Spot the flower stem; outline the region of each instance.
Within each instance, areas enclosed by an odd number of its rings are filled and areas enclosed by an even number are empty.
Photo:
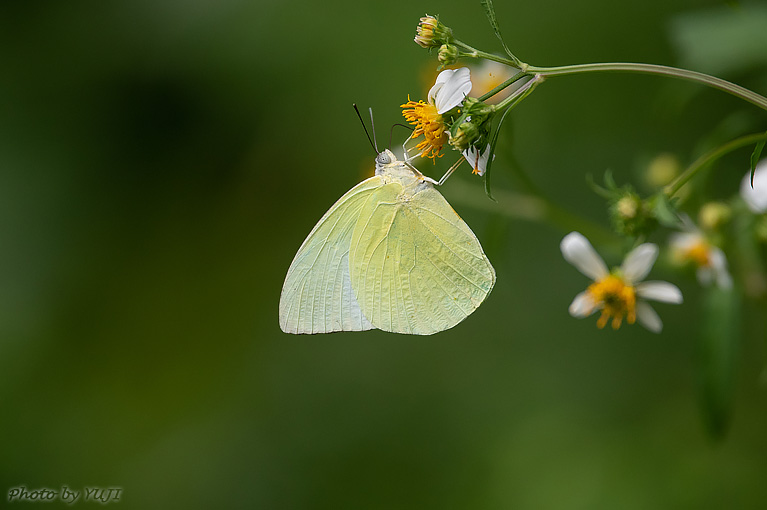
[[[744,146],[754,144],[767,139],[767,133],[757,133],[738,138],[708,152],[700,157],[695,161],[681,174],[671,183],[667,185],[664,189],[665,194],[670,198],[674,196],[679,190],[703,168],[710,163],[730,152]]]
[[[467,56],[473,58],[481,58],[505,64],[515,68],[519,68],[519,65],[514,61],[507,58],[488,53],[474,48],[469,45],[455,39],[452,43],[468,51],[468,53],[462,53],[461,56]]]
[[[494,88],[490,91],[478,98],[480,101],[484,101],[511,85],[517,81],[527,76],[525,73],[519,72],[504,82],[500,85]]]
[[[493,106],[494,111],[499,111],[504,109],[507,107],[512,108],[527,97],[544,79],[540,74],[537,74],[515,91],[508,97],[496,105]]]
[[[749,102],[767,111],[767,98],[733,83],[708,75],[693,71],[665,66],[639,63],[594,63],[554,67],[540,67],[528,66],[522,68],[529,73],[538,73],[545,77],[592,72],[626,72],[668,76],[678,78],[703,84],[724,91]]]

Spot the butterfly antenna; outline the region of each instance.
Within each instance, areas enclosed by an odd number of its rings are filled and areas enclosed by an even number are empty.
[[[373,147],[377,156],[379,152],[376,145],[371,138],[369,134],[365,124],[358,109],[356,104],[353,102],[353,107],[359,118],[361,122],[366,135],[372,147]],[[371,110],[371,123],[372,121],[372,108]],[[375,131],[373,131],[374,136],[375,138]]]
[[[399,126],[407,129],[414,132],[414,128],[410,126],[404,124],[398,123],[394,123],[396,124],[393,124],[390,130],[389,148],[391,151],[391,146],[393,135],[393,130],[395,126]]]
[[[374,148],[375,146],[376,153],[378,153],[376,135],[376,133],[374,125],[372,107],[369,107],[369,112],[371,120],[371,129],[373,134]]]

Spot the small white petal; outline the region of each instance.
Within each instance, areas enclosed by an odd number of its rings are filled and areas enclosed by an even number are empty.
[[[753,189],[751,186],[751,171],[747,172],[742,181],[740,191],[741,196],[752,212],[759,214],[767,211],[767,159],[763,159],[757,166],[754,174]]]
[[[595,312],[597,308],[595,303],[588,292],[585,291],[578,294],[570,305],[568,310],[571,316],[579,318],[586,317]]]
[[[596,281],[608,275],[608,271],[604,262],[584,236],[578,232],[571,232],[561,241],[560,246],[561,251],[565,259],[585,275]]]
[[[637,319],[640,324],[650,331],[656,333],[661,333],[663,326],[661,319],[652,307],[648,304],[644,302],[638,302],[636,307]]]
[[[677,251],[687,251],[694,246],[699,243],[702,237],[697,233],[686,232],[684,233],[675,233],[670,235],[669,244],[671,249]]]
[[[642,298],[663,302],[675,304],[679,304],[683,302],[683,297],[679,288],[671,283],[662,281],[649,281],[640,283],[636,287],[637,295]]]
[[[444,113],[461,104],[472,88],[469,69],[465,67],[455,70],[446,70],[441,72],[428,94],[428,101],[435,105],[439,114]]]
[[[711,261],[711,268],[714,274],[714,277],[718,286],[723,289],[730,289],[732,286],[732,279],[728,270],[726,257],[721,249],[717,247],[712,247],[710,255]]]
[[[462,153],[464,157],[476,172],[478,175],[483,176],[486,170],[490,150],[490,145],[488,144],[482,153],[477,156],[477,151],[474,147],[470,147]]]
[[[635,283],[641,281],[650,271],[658,255],[658,249],[657,245],[650,243],[644,243],[633,250],[628,254],[621,267],[622,272],[627,281],[631,283]]]
[[[703,286],[710,286],[714,279],[714,272],[711,267],[701,266],[696,271],[696,275],[699,283]]]

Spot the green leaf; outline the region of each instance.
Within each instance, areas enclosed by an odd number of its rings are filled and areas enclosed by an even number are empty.
[[[661,192],[651,199],[654,216],[661,225],[671,228],[680,228],[681,224],[676,205],[677,199],[669,197]]]
[[[724,437],[731,419],[732,405],[740,345],[740,317],[739,313],[740,295],[733,289],[721,289],[713,286],[704,296],[701,329],[697,353],[697,372],[702,410],[707,430],[713,439],[720,439]]]
[[[753,187],[753,181],[756,167],[760,157],[766,141],[762,140],[761,142],[757,143],[755,148],[751,156],[751,179],[750,177],[751,184],[752,189]]]
[[[604,174],[603,179],[606,187],[609,191],[614,193],[619,189],[613,177],[611,169],[607,169]]]
[[[495,149],[498,139],[501,127],[507,115],[511,108],[507,108],[503,113],[499,120],[498,126],[492,136],[489,151],[487,164],[484,176],[485,190],[486,194],[491,200],[496,201],[492,196],[490,189],[490,172],[494,157]]]
[[[518,60],[511,52],[505,43],[501,35],[500,30],[494,8],[492,0],[481,0],[481,4],[484,9],[488,19],[497,37],[500,41],[504,49],[509,56],[516,62],[518,62]]]

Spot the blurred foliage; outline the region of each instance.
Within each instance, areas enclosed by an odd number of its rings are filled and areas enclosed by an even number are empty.
[[[693,280],[681,283],[688,304],[658,308],[666,327],[659,337],[633,327],[607,332],[568,316],[567,307],[583,281],[558,254],[562,231],[530,222],[509,220],[489,208],[455,207],[488,248],[499,282],[486,303],[458,327],[430,338],[414,338],[377,332],[293,338],[279,332],[276,309],[284,274],[304,236],[334,200],[373,170],[373,157],[350,104],[374,107],[380,138],[401,116],[399,103],[425,97],[436,62],[412,41],[417,20],[426,12],[439,15],[465,40],[487,50],[501,50],[479,2],[413,3],[312,2],[181,1],[85,2],[0,2],[0,208],[0,396],[2,437],[0,487],[123,487],[119,508],[477,508],[760,508],[767,497],[767,397],[755,381],[764,365],[765,312],[755,301],[744,301],[740,365],[728,437],[717,445],[709,442],[696,405],[694,357],[701,291]],[[764,126],[764,114],[718,91],[644,76],[608,75],[561,78],[545,83],[507,118],[493,172],[494,195],[518,186],[503,155],[510,149],[538,186],[563,206],[606,224],[603,200],[592,194],[584,176],[612,169],[617,182],[642,182],[637,162],[670,151],[686,162],[730,136]],[[736,49],[725,53],[722,77],[767,93],[763,44],[746,52],[754,17],[732,14],[721,2],[693,0],[617,3],[601,0],[573,3],[525,0],[494,5],[507,44],[522,60],[541,65],[617,60],[695,66],[715,61],[692,55],[719,35]],[[720,161],[699,185],[710,199],[734,192],[749,163],[746,149]],[[481,185],[467,173],[450,178],[445,194],[469,184]],[[651,277],[669,280],[677,276],[656,268]],[[450,156],[427,173],[439,177]]]

